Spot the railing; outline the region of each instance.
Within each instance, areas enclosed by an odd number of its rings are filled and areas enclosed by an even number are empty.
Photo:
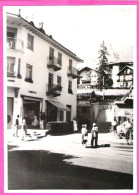
[[[24,42],[22,40],[9,37],[7,37],[7,48],[10,49],[14,49],[19,51],[23,51],[24,49]]]
[[[68,67],[68,76],[72,76],[73,78],[77,78],[78,76],[78,72],[76,68],[74,67],[73,66],[70,70]]]
[[[62,87],[58,85],[54,84],[49,85],[48,83],[47,88],[46,94],[48,95],[57,96],[61,95]]]
[[[53,56],[51,58],[49,55],[48,60],[48,65],[47,63],[48,68],[52,68],[56,71],[57,70],[59,70],[63,67],[58,63],[59,61],[57,60],[59,59]]]

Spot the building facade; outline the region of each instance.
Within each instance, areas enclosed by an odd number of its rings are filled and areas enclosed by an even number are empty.
[[[45,112],[47,121],[69,121],[73,119],[76,115],[76,102],[77,94],[76,96],[77,84],[77,63],[81,63],[83,61],[73,53],[52,38],[52,36],[48,36],[45,32],[42,27],[40,28],[35,27],[33,22],[29,22],[23,18],[19,15],[7,13],[7,38],[6,42],[7,50],[6,54],[7,70],[7,127],[10,128],[14,125],[16,116],[19,115],[23,118],[25,118],[28,124],[31,124],[34,116],[35,116],[39,119],[40,112]]]
[[[90,85],[95,87],[97,85],[98,73],[99,75],[98,71],[95,70],[88,67],[86,67],[82,69],[79,71],[79,78],[80,76],[79,83],[81,85],[87,85],[85,86]]]
[[[118,73],[121,72],[122,69],[127,66],[132,67],[133,67],[133,62],[119,62],[115,63],[110,63],[109,65],[111,68],[111,77],[113,81],[113,86],[114,88],[118,87],[122,87],[120,86],[119,85],[119,78]]]
[[[133,67],[129,66],[125,66],[117,75],[120,77],[118,79],[119,87],[125,87],[130,88],[133,84]]]

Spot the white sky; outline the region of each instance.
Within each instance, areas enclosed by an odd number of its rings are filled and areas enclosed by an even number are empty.
[[[6,7],[6,11],[13,13],[18,14],[18,10],[21,9],[21,16],[26,19],[28,16],[28,20],[31,21],[33,16],[34,25],[38,27],[39,26],[39,22],[43,22],[43,27],[47,35],[52,35],[54,39],[73,52],[79,57],[84,60],[84,63],[79,65],[78,67],[82,67],[87,66],[94,68],[97,62],[99,47],[103,40],[108,49],[109,53],[112,54],[111,44],[114,51],[118,53],[120,57],[118,61],[133,61],[133,52],[136,48],[136,7],[132,5],[133,6],[122,5],[124,6],[113,6],[21,6],[16,6]],[[109,62],[117,60],[110,55]]]

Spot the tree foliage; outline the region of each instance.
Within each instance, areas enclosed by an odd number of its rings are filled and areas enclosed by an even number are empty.
[[[110,88],[113,84],[113,80],[111,79],[111,75],[110,68],[108,64],[108,59],[107,57],[109,54],[107,50],[107,47],[105,45],[104,41],[103,41],[98,52],[99,55],[98,60],[99,58],[99,62],[98,66],[99,65],[98,69],[97,69],[99,73],[97,82],[97,86],[99,89],[106,88],[104,89]]]

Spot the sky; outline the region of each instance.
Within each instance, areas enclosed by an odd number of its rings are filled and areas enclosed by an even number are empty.
[[[101,43],[104,41],[109,53],[108,58],[109,62],[119,62],[128,61],[130,62],[134,60],[134,54],[136,50],[136,7],[132,5],[112,6],[99,6],[8,6],[4,8],[8,12],[18,14],[21,8],[21,16],[29,21],[33,21],[36,27],[39,27],[39,23],[43,21],[43,27],[47,35],[52,35],[54,39],[70,50],[83,60],[84,60],[84,63],[78,65],[78,68],[82,68],[86,66],[93,68],[95,68],[98,61],[98,53]],[[114,54],[118,54],[118,58],[114,58]]]

